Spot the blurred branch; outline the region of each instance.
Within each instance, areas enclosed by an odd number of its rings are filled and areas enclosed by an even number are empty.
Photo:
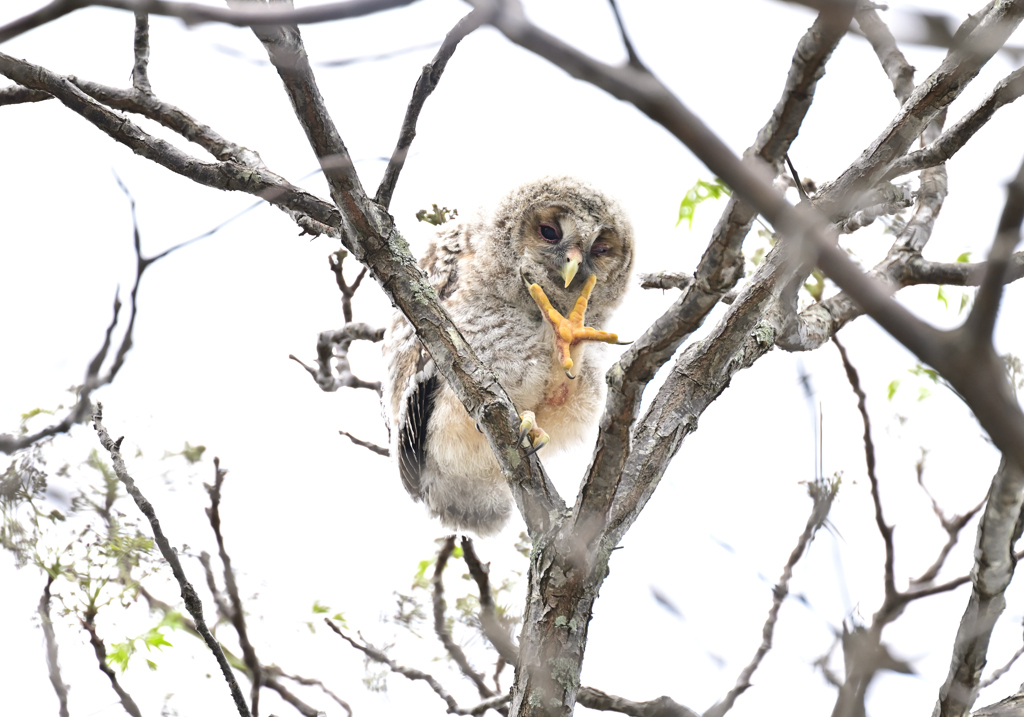
[[[450,535],[446,539],[437,555],[434,572],[432,579],[432,599],[434,623],[434,630],[446,651],[464,675],[474,683],[482,699],[488,699],[495,696],[494,692],[486,685],[484,676],[473,669],[460,646],[456,644],[452,638],[449,627],[446,623],[446,604],[444,598],[443,573],[455,547],[455,535]]]
[[[506,629],[501,624],[497,617],[493,600],[492,591],[489,581],[489,566],[481,562],[476,554],[473,541],[464,535],[461,540],[463,555],[471,576],[477,584],[479,596],[481,628],[487,638],[498,653],[508,664],[515,665],[518,658],[518,649],[512,641]]]
[[[685,290],[689,289],[695,280],[694,275],[675,272],[663,271],[652,274],[640,274],[639,277],[641,288],[648,289],[681,289]]]
[[[578,697],[578,703],[590,709],[616,712],[634,717],[700,717],[697,713],[677,703],[667,696],[663,696],[647,702],[636,702],[616,696],[609,695],[599,690],[587,687],[581,687]]]
[[[872,46],[892,84],[894,93],[900,105],[904,104],[910,96],[914,88],[913,78],[914,70],[897,46],[895,38],[874,8],[859,8],[855,15],[858,26]]]
[[[58,657],[58,647],[50,613],[51,595],[50,589],[54,580],[54,576],[48,573],[45,586],[37,608],[44,637],[44,641],[46,648],[46,659],[50,681],[59,700],[59,717],[69,717],[68,704],[68,686],[63,682]]]
[[[76,404],[59,424],[52,425],[33,434],[16,437],[6,434],[0,434],[0,451],[10,454],[23,449],[43,439],[69,431],[73,426],[86,420],[92,413],[91,393],[99,388],[111,384],[117,375],[133,345],[133,333],[138,311],[137,296],[142,277],[146,268],[163,256],[146,258],[141,255],[141,240],[134,199],[120,179],[116,178],[119,186],[128,198],[133,222],[133,244],[136,261],[136,276],[130,295],[131,309],[128,324],[120,345],[106,374],[99,375],[112,344],[112,334],[117,324],[121,307],[119,292],[115,293],[113,316],[106,329],[103,344],[87,366],[85,380],[79,388]]]
[[[155,541],[162,555],[169,565],[181,589],[181,594],[187,610],[192,617],[196,628],[213,654],[229,687],[236,707],[241,717],[250,717],[250,712],[220,645],[209,630],[203,617],[202,604],[192,585],[188,582],[176,552],[171,546],[163,532],[152,506],[137,487],[133,479],[127,471],[120,451],[121,437],[116,441],[112,440],[102,422],[102,404],[98,403],[92,418],[94,426],[101,444],[110,454],[115,473],[120,481],[149,521],[153,531]]]
[[[384,328],[377,328],[361,323],[348,323],[340,330],[320,332],[317,342],[317,368],[310,367],[292,354],[288,357],[303,366],[324,392],[333,392],[342,387],[370,389],[380,394],[381,390],[380,382],[368,382],[359,378],[352,373],[348,357],[349,348],[354,340],[362,340],[377,342],[383,340]]]
[[[411,4],[414,0],[349,0],[299,8],[258,5],[245,9],[212,7],[208,5],[168,0],[53,0],[50,4],[0,28],[0,43],[53,21],[76,10],[87,7],[105,7],[180,18],[186,25],[191,26],[209,22],[219,22],[242,27],[266,25],[317,23],[368,15]]]
[[[704,712],[704,717],[722,717],[732,708],[737,698],[751,687],[751,678],[772,646],[774,630],[782,604],[789,593],[789,585],[795,566],[806,553],[816,533],[824,524],[827,519],[831,506],[838,492],[838,482],[820,478],[808,484],[808,491],[813,503],[811,512],[805,526],[784,568],[779,581],[773,588],[773,602],[762,630],[762,641],[750,663],[742,670],[734,686],[723,699]]]

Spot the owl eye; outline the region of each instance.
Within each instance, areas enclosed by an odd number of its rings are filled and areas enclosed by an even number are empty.
[[[606,254],[611,250],[611,246],[607,243],[598,241],[594,243],[590,251],[591,255],[596,256],[602,256]]]
[[[559,229],[553,225],[546,223],[540,225],[539,230],[540,234],[545,241],[553,244],[559,242],[561,238],[561,235]]]

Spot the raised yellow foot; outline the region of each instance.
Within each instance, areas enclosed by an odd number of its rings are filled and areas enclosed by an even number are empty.
[[[597,280],[593,273],[586,281],[573,309],[567,317],[563,317],[553,306],[541,287],[535,283],[529,286],[529,293],[541,310],[545,318],[553,326],[560,363],[569,379],[576,378],[569,372],[573,365],[570,353],[571,347],[584,341],[596,341],[615,344],[620,343],[616,334],[595,329],[584,325],[584,318],[589,298]]]

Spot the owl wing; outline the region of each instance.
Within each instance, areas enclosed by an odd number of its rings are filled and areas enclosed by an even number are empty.
[[[393,455],[397,456],[401,478],[406,489],[417,501],[423,498],[422,474],[425,467],[427,432],[440,380],[432,360],[418,339],[412,326],[401,313],[396,313],[384,348],[388,357],[389,395],[388,405]],[[439,233],[420,261],[420,265],[444,304],[455,295],[459,281],[459,263],[472,257],[468,247],[466,227],[460,225]]]

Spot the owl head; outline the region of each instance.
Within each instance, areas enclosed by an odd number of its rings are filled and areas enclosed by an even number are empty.
[[[491,238],[496,245],[489,248],[506,271],[514,272],[527,281],[517,283],[523,305],[533,305],[524,284],[538,283],[557,308],[570,310],[589,275],[596,275],[597,283],[590,300],[591,315],[596,321],[620,303],[628,282],[633,262],[634,243],[632,226],[617,202],[580,180],[565,176],[545,178],[522,185],[511,192],[500,202],[493,216]]]

